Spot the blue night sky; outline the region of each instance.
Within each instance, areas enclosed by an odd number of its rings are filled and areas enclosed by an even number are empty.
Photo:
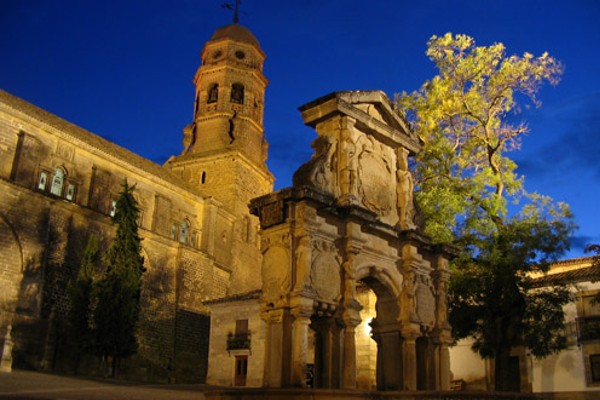
[[[427,40],[434,34],[464,33],[474,37],[480,46],[503,42],[509,54],[532,53],[537,56],[546,51],[563,62],[566,68],[562,81],[557,87],[547,86],[541,91],[542,108],[525,110],[518,116],[528,122],[531,130],[520,151],[512,154],[526,178],[525,187],[570,204],[580,228],[573,239],[570,256],[581,256],[585,243],[600,242],[600,216],[598,202],[600,191],[600,6],[599,0],[453,0],[386,1],[382,0],[311,0],[293,1],[243,0],[240,22],[254,32],[267,56],[264,73],[270,81],[265,106],[265,133],[271,145],[268,164],[277,179],[276,189],[290,186],[292,173],[313,154],[310,145],[316,133],[304,126],[297,107],[333,91],[382,89],[392,98],[395,92],[416,90],[437,72],[425,54]],[[192,120],[194,95],[192,79],[199,64],[200,49],[218,27],[231,23],[232,13],[221,7],[223,0],[0,0],[0,88],[158,163],[181,151],[182,128]]]

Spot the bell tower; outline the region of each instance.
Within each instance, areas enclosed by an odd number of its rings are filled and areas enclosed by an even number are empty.
[[[248,204],[251,199],[272,192],[274,178],[267,168],[266,163],[268,145],[264,137],[263,119],[265,90],[268,82],[262,72],[265,55],[253,34],[244,26],[234,23],[217,29],[210,40],[205,45],[201,54],[201,64],[194,78],[196,90],[193,122],[184,128],[183,150],[181,154],[168,160],[165,166],[229,208],[236,214],[248,215]]]
[[[215,259],[221,269],[229,273],[227,294],[234,294],[260,288],[260,271],[262,258],[258,238],[258,219],[249,213],[248,205],[252,199],[272,192],[274,179],[266,165],[268,145],[264,137],[263,118],[265,90],[268,82],[262,72],[265,55],[253,34],[246,28],[236,23],[234,18],[234,23],[217,29],[201,52],[201,64],[194,77],[195,95],[193,121],[183,129],[183,150],[181,154],[170,158],[164,166],[202,192],[207,198],[211,198],[203,208],[205,216],[203,240],[214,253]]]

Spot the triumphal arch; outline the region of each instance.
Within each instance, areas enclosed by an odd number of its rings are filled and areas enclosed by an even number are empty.
[[[365,287],[373,291],[377,299],[370,327],[371,338],[377,343],[376,384],[379,390],[443,390],[449,387],[449,365],[448,346],[452,343],[447,316],[448,263],[452,255],[452,249],[434,245],[421,232],[418,214],[413,199],[413,178],[408,166],[408,159],[420,150],[420,142],[395,110],[386,95],[379,91],[335,92],[300,107],[305,124],[315,128],[318,135],[312,144],[315,155],[294,174],[294,186],[256,199],[251,204],[252,212],[260,217],[263,259],[262,317],[267,327],[265,349],[264,385],[268,387],[306,387],[307,365],[311,368],[313,386],[323,388],[357,388],[357,372],[361,367],[356,347],[357,327],[362,321],[358,291]]]

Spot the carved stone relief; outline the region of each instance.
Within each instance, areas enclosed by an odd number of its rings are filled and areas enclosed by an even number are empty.
[[[329,302],[337,302],[341,295],[340,290],[341,286],[340,269],[340,258],[336,250],[335,245],[331,242],[317,240],[313,242],[313,259],[311,269],[311,278],[312,284],[319,300],[323,300]]]
[[[57,147],[56,154],[63,159],[68,161],[72,161],[73,160],[74,152],[74,148],[71,146],[63,143],[59,143]]]
[[[359,197],[364,206],[370,210],[375,212],[384,217],[390,214],[393,208],[393,191],[389,189],[394,188],[394,182],[392,166],[390,164],[390,160],[386,158],[384,150],[385,146],[376,142],[370,137],[365,142],[359,155],[359,166],[358,175],[361,183],[359,186]]]
[[[336,149],[337,151],[337,142],[333,137],[327,136],[319,136],[313,141],[311,145],[315,151],[311,159],[306,163],[300,167],[294,175],[294,185],[299,186],[306,185],[315,187],[325,192],[330,193],[335,195],[334,184],[334,172],[337,166]]]
[[[264,253],[262,274],[263,280],[263,298],[269,301],[276,301],[284,294],[288,292],[291,288],[290,279],[290,258],[288,250],[280,246],[272,246]]]
[[[342,160],[339,173],[340,175],[340,191],[344,202],[356,202],[356,197],[358,193],[358,161],[360,153],[362,152],[360,147],[362,144],[353,132],[346,132],[342,140],[341,147],[341,152],[340,159]]]
[[[435,324],[436,317],[435,312],[436,305],[435,302],[434,289],[430,277],[426,275],[417,275],[416,295],[417,313],[421,322],[425,327],[432,328]]]
[[[260,219],[262,227],[265,228],[282,223],[285,219],[283,204],[280,202],[276,202],[271,204],[265,205],[261,210],[260,215]]]
[[[403,149],[398,151],[397,162],[397,169],[396,173],[397,179],[397,207],[399,216],[399,220],[398,224],[401,229],[416,229],[415,218],[416,212],[413,195],[414,189],[414,179],[411,172],[408,167],[408,162],[407,158],[408,154],[407,150]]]

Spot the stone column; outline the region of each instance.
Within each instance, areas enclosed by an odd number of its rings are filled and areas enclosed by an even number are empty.
[[[280,309],[267,311],[262,314],[262,318],[266,322],[267,326],[265,349],[264,384],[267,387],[280,388],[283,384],[283,369],[284,333],[283,318],[284,320],[284,311]]]
[[[436,290],[437,297],[436,308],[436,328],[438,345],[436,350],[436,388],[439,390],[449,390],[450,386],[450,370],[449,347],[452,343],[451,328],[448,319],[447,289],[450,276],[448,259],[443,256],[438,256],[436,264],[436,270],[432,272],[432,275]]]
[[[312,313],[312,308],[304,307],[297,307],[291,310],[294,317],[294,321],[292,325],[292,371],[291,386],[296,387],[306,387],[306,372],[308,357],[308,333],[310,321],[310,317]]]
[[[339,340],[335,340],[334,326],[336,322],[330,317],[321,317],[311,325],[317,333],[318,339],[315,344],[315,387],[324,388],[334,388],[334,367],[335,363],[334,358],[336,353],[334,350],[336,343],[339,347]],[[339,350],[336,355],[339,356]]]
[[[331,388],[342,388],[342,367],[343,363],[342,342],[341,335],[342,327],[337,323],[334,319],[330,327],[331,337]]]
[[[439,348],[438,353],[438,363],[439,372],[438,377],[439,381],[438,385],[437,390],[450,390],[450,367],[449,344],[442,342]]]
[[[344,330],[343,351],[343,377],[342,375],[343,383],[342,388],[347,389],[356,389],[356,353],[355,332],[356,326],[358,326],[361,321],[357,310],[352,310],[347,314],[354,314],[355,311],[357,316],[351,315],[344,315],[344,322],[345,326]]]
[[[403,358],[402,356],[403,370],[403,381],[405,390],[417,390],[417,366],[416,343],[417,334],[411,331],[403,333],[404,338],[402,348]]]
[[[342,370],[342,388],[348,388],[352,389],[356,388],[356,354],[355,331],[356,327],[360,324],[361,320],[359,311],[363,308],[356,299],[355,259],[360,249],[347,242],[346,253],[346,259],[342,266],[344,273],[344,295],[342,315],[342,322],[344,326],[342,358],[343,359]],[[354,224],[350,223],[346,226],[348,238],[352,237],[352,229],[358,227]]]
[[[378,390],[402,390],[402,372],[403,370],[401,361],[402,353],[400,346],[400,334],[396,331],[388,331],[375,334],[373,336],[376,340],[378,345],[377,350],[377,380]]]

